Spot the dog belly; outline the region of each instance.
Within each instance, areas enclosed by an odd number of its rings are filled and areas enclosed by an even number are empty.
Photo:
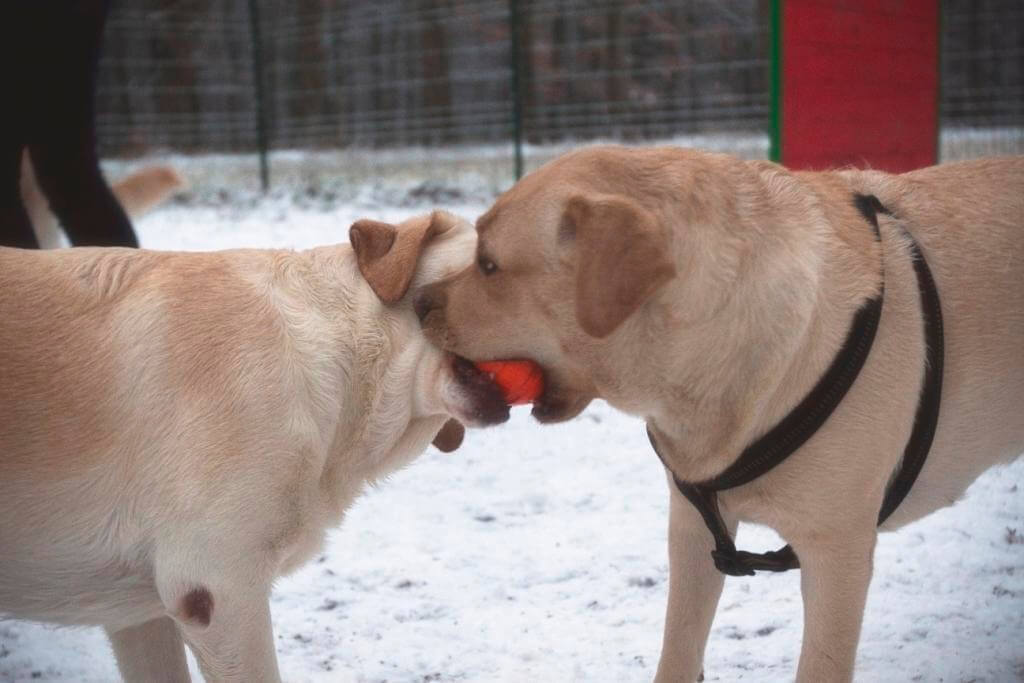
[[[957,501],[978,476],[994,465],[1012,462],[1024,451],[1024,329],[1024,300],[1018,294],[1024,278],[1024,214],[1019,193],[995,192],[988,201],[979,201],[986,178],[971,175],[945,189],[914,198],[902,209],[914,219],[909,228],[921,239],[934,274],[941,300],[946,346],[942,402],[934,444],[919,479],[886,528],[904,524]],[[1019,161],[984,163],[1001,168],[1010,186],[1016,187],[1024,177],[1024,164]],[[942,201],[956,204],[957,209],[942,206]],[[942,166],[929,173],[940,174]]]
[[[112,502],[109,496],[84,497],[80,492],[97,488],[95,480],[81,479],[36,483],[8,469],[11,477],[0,486],[0,549],[0,614],[10,617],[72,625],[102,625],[116,628],[139,623],[160,615],[165,611],[155,587],[152,566],[152,543],[125,508]]]
[[[979,334],[968,338],[971,344],[963,343],[959,354],[947,356],[947,371],[935,440],[923,469],[907,497],[884,526],[887,530],[899,527],[958,501],[973,482],[990,467],[1012,462],[1024,453],[1024,395],[1024,355],[1016,346],[1024,336],[1011,335],[982,342]]]
[[[937,438],[923,469],[907,497],[882,528],[892,530],[921,518],[939,509],[956,503],[978,477],[991,467],[1012,462],[1024,453],[1024,426],[1018,413],[1005,416],[998,426],[993,425],[989,431],[989,438],[973,438],[994,418],[991,414],[972,420],[965,418],[950,418],[942,431],[956,434],[941,441]],[[1015,425],[1019,428],[1012,433],[1007,427]]]
[[[142,623],[166,614],[151,578],[110,568],[108,572],[82,573],[75,571],[63,571],[50,567],[35,571],[25,567],[14,567],[4,562],[0,567],[0,616],[65,625],[94,625],[105,626],[115,630]]]

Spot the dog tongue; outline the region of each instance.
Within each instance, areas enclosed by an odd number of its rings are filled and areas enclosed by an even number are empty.
[[[474,363],[476,368],[487,375],[500,389],[505,400],[510,405],[518,405],[532,403],[542,394],[544,387],[543,371],[535,362],[528,360],[499,360]]]

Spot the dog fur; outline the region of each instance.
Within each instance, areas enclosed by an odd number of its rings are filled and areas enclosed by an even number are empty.
[[[165,165],[151,165],[127,175],[111,185],[111,190],[130,218],[137,218],[187,186],[185,179],[172,167]],[[46,249],[59,248],[66,242],[56,217],[49,208],[47,201],[41,191],[28,152],[23,152],[22,157],[20,184],[21,197],[41,248]]]
[[[350,229],[351,243],[297,252],[267,250],[179,253],[126,249],[0,250],[0,568],[0,613],[12,618],[105,626],[127,681],[188,681],[182,640],[191,645],[207,680],[275,681],[279,680],[268,603],[272,580],[308,561],[365,486],[415,458],[437,437],[442,451],[456,448],[463,434],[458,420],[478,425],[485,414],[508,415],[499,394],[465,387],[454,374],[450,357],[425,341],[407,295],[464,267],[472,257],[476,237],[470,224],[441,211],[395,226],[360,220]]]
[[[733,533],[739,521],[770,525],[792,544],[800,559],[805,625],[797,679],[804,683],[851,680],[872,563],[878,511],[911,429],[923,380],[925,347],[920,299],[906,234],[918,241],[937,281],[945,322],[946,357],[940,417],[932,451],[913,489],[884,527],[896,528],[956,501],[977,476],[993,465],[1017,459],[1024,447],[1024,156],[951,163],[896,176],[876,171],[792,172],[776,164],[678,148],[630,148],[609,146],[584,149],[561,157],[522,179],[478,220],[478,264],[424,291],[416,305],[429,338],[471,360],[531,357],[544,367],[548,385],[532,412],[543,423],[570,419],[596,397],[647,421],[676,475],[697,482],[719,474],[751,442],[777,423],[810,391],[843,343],[855,311],[885,285],[880,329],[864,368],[849,393],[822,428],[785,462],[750,484],[719,494],[722,515]],[[670,588],[658,681],[696,681],[702,670],[703,652],[724,578],[711,563],[712,538],[700,517],[670,482]],[[892,215],[879,215],[881,242],[853,203],[857,193],[876,196]]]

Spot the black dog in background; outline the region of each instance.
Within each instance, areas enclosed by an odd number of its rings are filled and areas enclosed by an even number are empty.
[[[3,0],[0,6],[0,88],[5,103],[0,118],[0,245],[28,248],[40,247],[20,197],[19,185],[22,151],[27,149],[43,192],[74,246],[139,246],[130,220],[101,174],[96,147],[94,94],[104,24],[109,8],[109,0]]]

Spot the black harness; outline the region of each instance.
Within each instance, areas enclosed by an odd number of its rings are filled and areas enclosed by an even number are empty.
[[[781,571],[799,567],[798,558],[790,545],[772,552],[754,553],[737,550],[719,511],[717,493],[751,482],[775,467],[803,445],[827,420],[851,387],[869,355],[880,320],[884,291],[884,283],[878,295],[865,303],[855,315],[847,338],[828,369],[808,395],[773,428],[745,449],[736,461],[716,477],[697,483],[683,481],[673,472],[673,480],[680,493],[695,506],[714,538],[716,547],[712,554],[716,569],[733,576],[753,575],[756,570]],[[878,524],[882,524],[903,501],[923,467],[935,433],[940,405],[944,351],[944,340],[940,301],[931,272],[916,241],[908,234],[920,293],[926,346],[926,365],[923,385],[913,427],[899,469],[889,485],[879,513]],[[873,195],[854,195],[854,204],[874,229],[876,240],[881,240],[877,213],[892,215]],[[659,448],[650,424],[647,436],[666,469],[672,472]]]

